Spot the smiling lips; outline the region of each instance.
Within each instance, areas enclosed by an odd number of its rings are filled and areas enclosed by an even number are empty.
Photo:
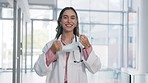
[[[65,26],[70,27],[74,26],[71,24],[65,24]]]

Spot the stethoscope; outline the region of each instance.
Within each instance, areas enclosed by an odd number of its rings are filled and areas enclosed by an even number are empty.
[[[74,63],[79,63],[83,62],[82,55],[81,48],[78,44],[77,48],[78,47],[80,55],[80,60],[77,61],[75,57],[74,51],[73,51]],[[77,38],[75,34],[75,42],[77,42]]]
[[[73,55],[74,61],[72,62],[76,63],[80,63],[83,62],[81,49],[80,45],[77,45],[80,55],[80,59],[78,60],[76,60],[75,54],[73,49],[72,53],[72,57]],[[75,36],[75,42],[78,43],[79,43],[77,40],[76,34]],[[57,36],[56,38],[58,39]]]
[[[83,62],[82,58],[82,54],[80,46],[77,46],[79,50],[80,56],[80,60],[78,62],[75,57],[74,51],[73,51],[74,63],[79,63]]]

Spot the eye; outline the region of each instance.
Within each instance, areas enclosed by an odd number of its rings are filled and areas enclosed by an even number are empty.
[[[75,17],[70,18],[73,19],[75,19]]]
[[[68,17],[67,16],[63,16],[63,19],[67,19]]]
[[[72,16],[71,19],[76,19],[76,17],[74,16]]]

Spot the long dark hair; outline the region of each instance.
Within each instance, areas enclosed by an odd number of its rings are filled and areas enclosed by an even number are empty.
[[[62,9],[59,15],[57,22],[58,24],[56,30],[57,31],[56,38],[58,39],[61,34],[62,34],[63,28],[61,24],[60,24],[63,14],[65,10],[73,10],[75,12],[77,21],[77,25],[74,29],[73,32],[75,36],[79,36],[79,23],[78,25],[79,21],[78,23],[78,17],[77,13],[75,9],[71,7],[64,7],[66,8]]]

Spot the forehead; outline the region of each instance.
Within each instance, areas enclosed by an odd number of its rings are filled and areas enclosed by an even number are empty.
[[[65,15],[72,16],[76,16],[75,12],[73,10],[69,9],[67,10],[65,10],[63,14],[63,17]]]

